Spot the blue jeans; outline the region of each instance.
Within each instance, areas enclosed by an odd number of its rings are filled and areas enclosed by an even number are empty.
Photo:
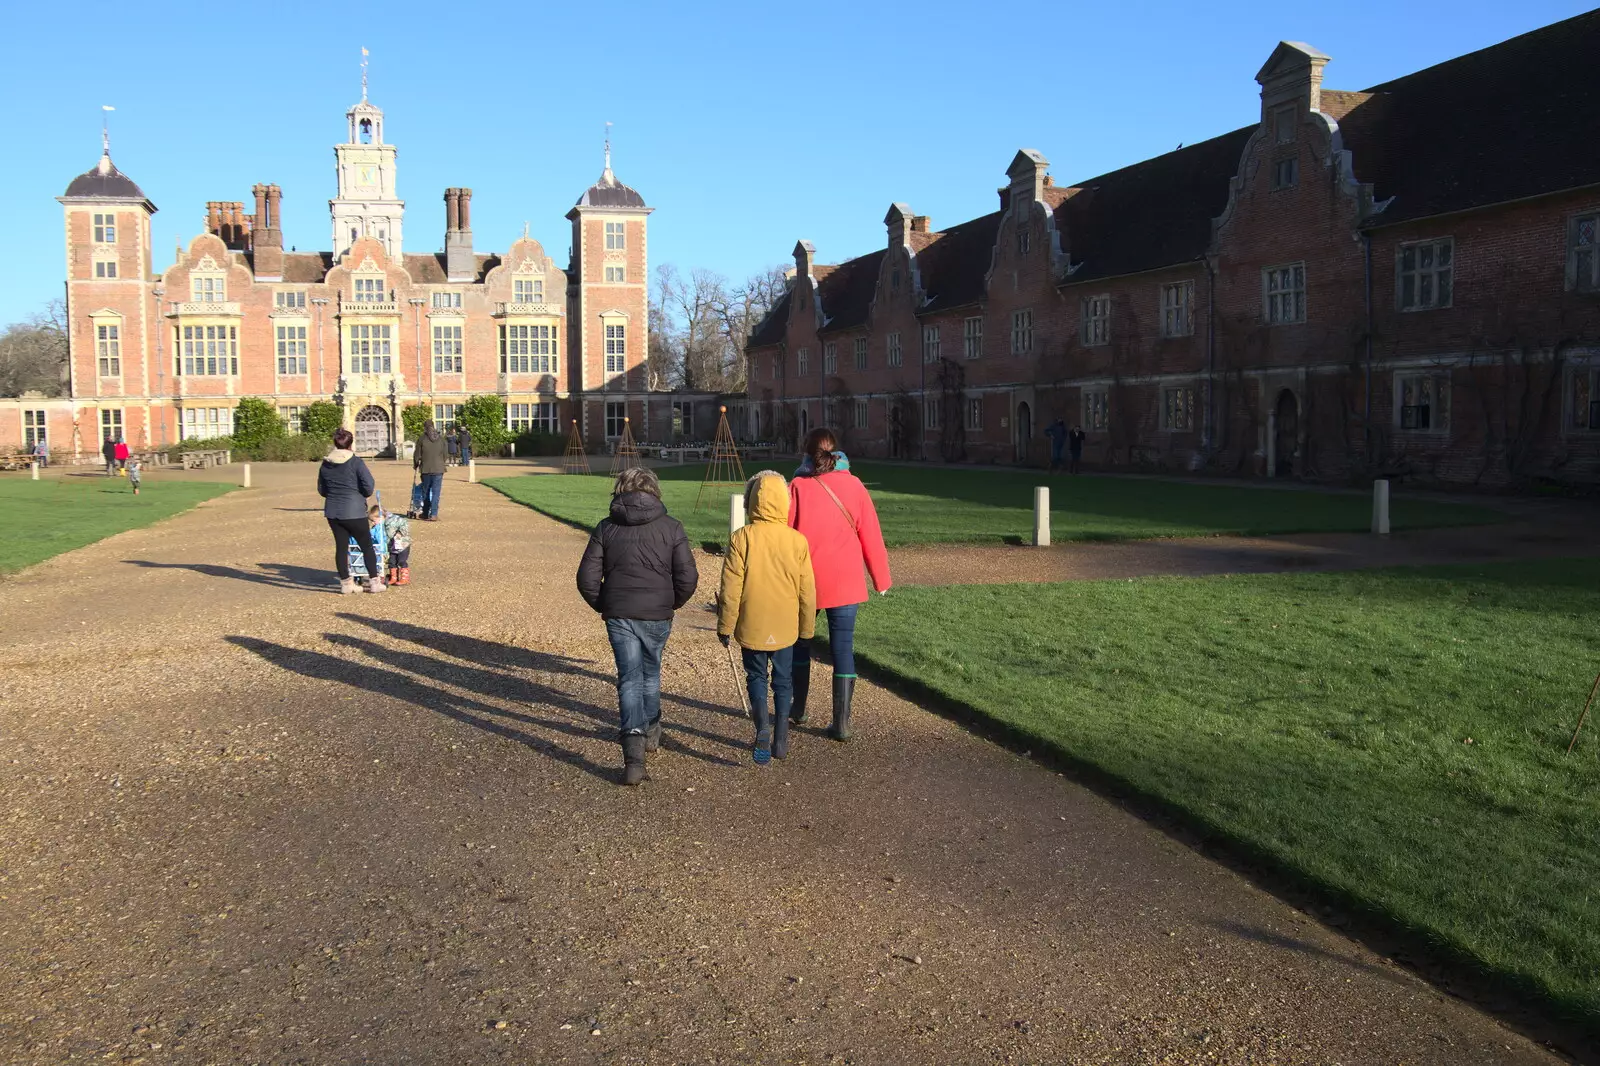
[[[432,517],[437,517],[439,511],[443,474],[422,474],[420,481],[422,492],[423,505],[422,514],[423,518]]]
[[[672,620],[605,619],[605,624],[614,655],[617,671],[617,685],[622,734],[644,734],[660,720],[660,677],[662,653],[671,631]]]
[[[833,661],[833,672],[835,676],[857,676],[853,649],[853,645],[857,614],[860,604],[851,604],[826,609],[829,644]],[[809,670],[812,640],[799,640],[795,646],[794,667],[796,671]]]
[[[757,730],[757,747],[769,747],[772,739],[774,717],[787,721],[793,698],[793,668],[795,645],[770,652],[742,649],[742,659],[745,670],[752,717]],[[767,704],[769,668],[774,708],[769,712]]]

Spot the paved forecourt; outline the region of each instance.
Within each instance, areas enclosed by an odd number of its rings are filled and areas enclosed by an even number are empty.
[[[584,535],[450,474],[440,523],[417,527],[412,586],[379,596],[332,596],[331,547],[307,465],[255,466],[255,489],[222,497],[168,522],[117,536],[0,581],[0,692],[0,1060],[411,1062],[1267,1062],[1550,1063],[1558,1060],[1083,789],[870,685],[860,693],[858,741],[841,747],[805,730],[788,762],[757,771],[728,666],[705,609],[718,564],[704,559],[701,597],[680,614],[666,660],[666,742],[643,789],[620,789],[609,647],[572,583]],[[390,502],[403,498],[410,471],[374,463]]]

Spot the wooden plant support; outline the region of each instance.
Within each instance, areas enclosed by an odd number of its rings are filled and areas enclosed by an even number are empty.
[[[575,418],[572,422],[563,459],[563,474],[590,474],[590,469],[578,421]]]
[[[636,468],[642,465],[639,452],[631,430],[631,419],[625,417],[623,432],[617,444],[610,473],[613,477],[628,469]]]
[[[1568,747],[1566,754],[1570,755],[1574,747],[1591,705],[1595,698],[1597,691],[1600,691],[1600,674],[1597,675],[1587,699],[1578,723]]]
[[[696,500],[695,509],[699,510],[705,500],[707,489],[713,490],[709,500],[714,508],[723,495],[715,490],[727,488],[743,489],[745,475],[741,459],[726,416],[726,406],[721,406],[719,422],[713,442],[710,459]]]

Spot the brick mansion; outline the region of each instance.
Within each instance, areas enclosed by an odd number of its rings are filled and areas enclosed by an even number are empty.
[[[1328,57],[1307,44],[1281,42],[1259,70],[1260,116],[1249,125],[1119,170],[1063,185],[1038,151],[1020,150],[1010,162],[995,212],[942,230],[903,202],[889,205],[882,249],[832,266],[801,240],[789,292],[756,330],[747,353],[753,430],[786,437],[822,423],[841,429],[847,450],[864,455],[991,462],[1037,462],[1048,452],[1041,431],[1057,416],[1086,430],[1085,460],[1098,466],[1342,479],[1376,474],[1454,483],[1501,484],[1540,478],[1588,482],[1600,477],[1600,143],[1593,118],[1600,93],[1600,12],[1592,12],[1358,92],[1324,87]]]
[[[572,226],[569,263],[562,267],[525,233],[499,255],[474,250],[470,188],[445,189],[443,252],[435,254],[404,250],[405,203],[397,191],[396,146],[385,139],[383,111],[364,98],[347,112],[348,137],[335,147],[337,194],[330,202],[331,250],[301,253],[284,247],[279,186],[257,184],[252,214],[241,201],[208,203],[205,227],[160,274],[152,272],[151,219],[157,208],[135,182],[113,165],[108,143],[98,165],[71,181],[63,196],[69,360],[69,398],[0,400],[0,446],[31,446],[42,437],[53,451],[96,453],[104,437],[121,435],[136,448],[229,434],[239,397],[265,397],[296,430],[301,410],[316,400],[341,404],[360,451],[372,454],[392,445],[401,406],[423,402],[446,424],[466,397],[489,392],[506,400],[508,428],[564,432],[569,419],[581,419],[587,437],[619,434],[624,417],[646,417],[647,219],[653,208],[612,174],[608,145],[603,174],[566,215]]]

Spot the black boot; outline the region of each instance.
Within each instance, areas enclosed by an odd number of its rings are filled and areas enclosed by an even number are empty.
[[[774,732],[771,750],[772,757],[778,759],[786,759],[789,750],[790,730],[792,715],[775,715],[774,726]]]
[[[851,704],[856,677],[848,675],[834,675],[832,684],[833,719],[827,733],[834,740],[845,741],[851,738],[850,725]]]
[[[810,680],[810,661],[808,656],[803,662],[797,660],[794,665],[792,682],[793,688],[792,704],[787,717],[790,724],[799,725],[805,723]]]
[[[662,724],[659,718],[648,727],[645,736],[645,745],[644,749],[646,753],[653,753],[659,750],[662,737]]]
[[[621,781],[623,785],[634,786],[639,785],[645,778],[645,754],[646,738],[644,734],[635,733],[622,735],[621,742],[624,760],[624,767]]]

